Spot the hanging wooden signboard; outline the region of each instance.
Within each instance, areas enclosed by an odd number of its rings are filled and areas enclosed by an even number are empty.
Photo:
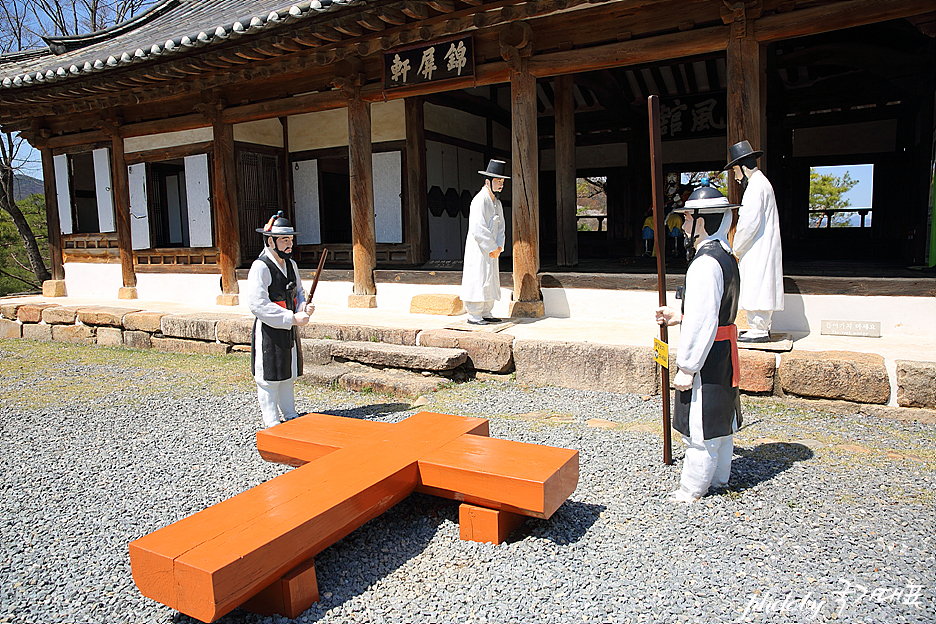
[[[439,82],[450,79],[474,75],[473,45],[471,35],[451,39],[421,44],[410,47],[383,52],[383,85],[385,90],[430,82]]]

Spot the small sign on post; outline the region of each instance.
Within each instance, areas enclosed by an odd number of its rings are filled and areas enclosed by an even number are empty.
[[[668,369],[669,358],[668,353],[668,344],[655,337],[654,339],[654,360],[664,368]]]
[[[829,320],[821,320],[821,335],[832,335],[862,337],[881,337],[881,322],[877,321],[851,321]]]

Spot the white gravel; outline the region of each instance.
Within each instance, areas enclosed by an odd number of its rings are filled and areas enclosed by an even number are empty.
[[[775,400],[746,400],[746,429],[738,434],[730,486],[689,507],[669,502],[664,495],[677,486],[683,446],[674,434],[674,466],[661,464],[661,437],[652,430],[660,414],[659,398],[549,388],[525,389],[511,383],[471,382],[433,394],[424,409],[491,418],[491,436],[580,450],[581,475],[577,490],[550,520],[529,520],[502,546],[459,541],[456,503],[416,494],[320,554],[315,565],[322,599],[296,621],[340,623],[597,623],[842,622],[890,624],[936,622],[936,561],[933,538],[936,430],[933,425],[791,407]],[[6,359],[0,395],[0,623],[186,623],[195,621],[141,595],[132,581],[127,546],[130,541],[289,470],[263,462],[256,451],[253,437],[260,420],[254,393],[211,370],[189,377],[144,358],[121,354],[118,363],[80,362],[79,347],[60,347],[52,381],[46,367],[30,368],[28,341],[0,341],[0,357]],[[385,396],[303,387],[297,392],[300,410],[395,422],[416,412],[407,404]],[[62,384],[103,383],[92,396],[64,391],[54,400],[26,400],[23,396]],[[222,622],[286,622],[234,610]],[[619,423],[613,430],[585,425],[595,418]]]

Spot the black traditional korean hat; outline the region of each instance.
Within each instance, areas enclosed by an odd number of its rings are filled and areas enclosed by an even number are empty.
[[[280,236],[297,236],[299,233],[295,231],[291,222],[284,217],[283,211],[280,211],[270,219],[263,228],[256,229],[257,232],[267,236],[277,237]]]
[[[694,190],[682,207],[674,208],[674,212],[701,214],[723,213],[730,209],[740,207],[736,204],[730,204],[728,199],[719,191],[715,188],[710,186],[708,178],[701,179],[701,186]]]
[[[745,158],[750,157],[756,159],[763,155],[763,150],[753,150],[750,144],[747,140],[743,140],[729,147],[729,153],[728,157],[730,162],[722,169],[726,171],[729,170],[735,165]]]
[[[506,165],[505,161],[491,159],[485,171],[477,171],[482,175],[493,178],[510,179],[510,177],[505,174],[506,169]]]

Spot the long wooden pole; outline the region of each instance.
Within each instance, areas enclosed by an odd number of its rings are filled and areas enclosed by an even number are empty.
[[[327,248],[323,248],[319,262],[316,270],[311,288],[308,296],[308,300],[311,301],[317,287],[320,277],[327,255]]]
[[[654,245],[656,250],[658,282],[659,306],[666,306],[665,263],[665,245],[661,245],[659,241],[665,241],[663,189],[659,99],[655,94],[648,97],[649,128],[651,149],[651,167],[653,220],[655,227]],[[663,461],[667,466],[672,464],[671,444],[669,372],[667,365],[661,368],[662,378],[663,432],[664,443]],[[668,344],[668,328],[664,323],[660,328],[660,340]]]

